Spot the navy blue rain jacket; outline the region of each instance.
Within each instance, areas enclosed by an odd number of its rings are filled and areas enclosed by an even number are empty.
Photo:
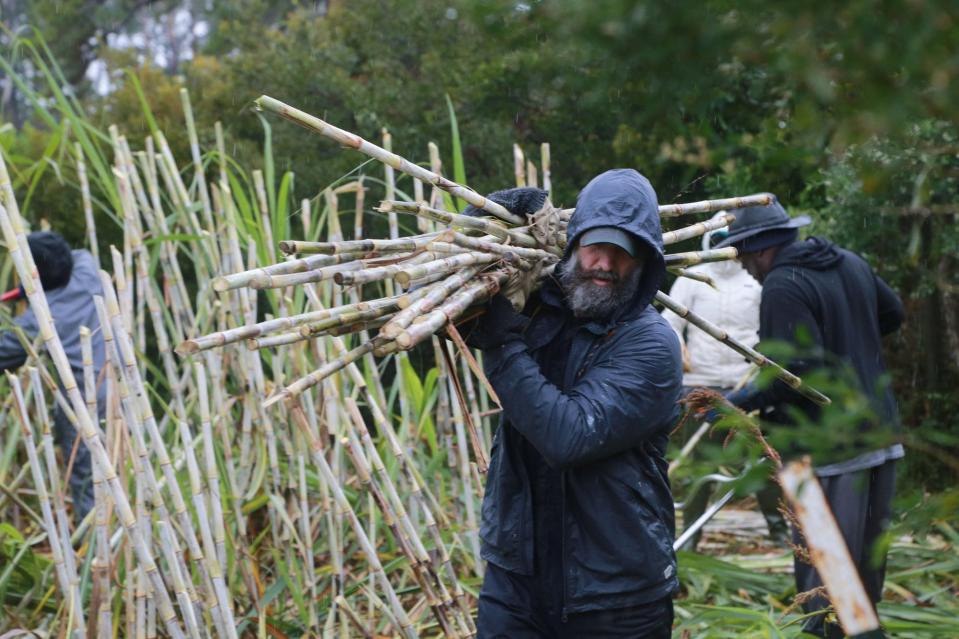
[[[646,178],[630,169],[609,171],[593,179],[580,194],[568,230],[567,260],[583,231],[599,226],[615,226],[630,233],[652,248],[635,297],[607,322],[578,322],[571,314],[558,283],[548,280],[523,311],[532,318],[523,336],[484,353],[485,371],[503,405],[503,418],[494,438],[482,514],[481,536],[483,558],[502,568],[526,576],[534,573],[534,543],[544,543],[545,534],[561,535],[563,614],[617,608],[658,600],[678,589],[673,541],[674,516],[665,457],[669,429],[678,416],[682,377],[680,349],[675,333],[650,303],[666,274],[656,194]],[[560,531],[534,531],[531,473],[524,447],[529,444],[561,479]],[[562,371],[542,368],[544,363],[558,363]]]

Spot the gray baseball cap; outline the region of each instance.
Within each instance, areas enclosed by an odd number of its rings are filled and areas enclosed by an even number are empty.
[[[638,240],[631,234],[616,227],[610,226],[603,226],[590,229],[582,233],[579,240],[579,246],[585,246],[603,243],[613,244],[623,249],[632,257],[636,257],[642,248],[638,246]]]

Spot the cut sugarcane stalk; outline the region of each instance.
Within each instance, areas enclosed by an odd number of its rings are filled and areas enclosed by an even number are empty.
[[[392,264],[350,271],[344,271],[333,274],[333,280],[339,285],[346,286],[386,280],[395,277],[406,269],[417,265],[430,264],[443,258],[440,253],[432,252],[425,252]],[[431,271],[424,271],[423,276],[437,272],[437,268]],[[401,284],[408,284],[410,280],[403,280]]]
[[[387,309],[398,308],[399,296],[364,302],[359,302],[329,309],[309,312],[282,318],[278,318],[235,328],[188,340],[176,348],[179,354],[188,354],[223,346],[272,333],[296,328],[302,325],[320,321],[352,312],[373,309]]]
[[[265,95],[254,100],[257,108],[273,112],[306,128],[334,140],[344,146],[353,148],[395,169],[438,187],[497,217],[513,224],[524,224],[524,220],[503,207],[471,190],[405,159],[354,134],[338,128],[300,110],[285,104],[278,100]]]
[[[665,260],[667,267],[675,267],[688,266],[705,263],[723,261],[734,259],[738,256],[738,250],[732,247],[725,248],[670,254],[665,255]]]
[[[439,284],[430,288],[429,292],[418,300],[414,300],[411,296],[402,296],[398,305],[403,309],[381,329],[380,333],[389,338],[394,338],[398,335],[417,318],[431,311],[451,294],[466,285],[479,271],[479,267],[468,267],[447,277]]]
[[[218,292],[223,292],[241,287],[250,286],[255,282],[270,282],[270,276],[318,270],[323,267],[337,265],[363,257],[375,257],[360,252],[350,253],[340,253],[332,255],[323,254],[313,255],[300,259],[292,259],[267,266],[218,277],[213,280],[213,288]],[[266,289],[270,286],[261,286]]]
[[[771,204],[776,197],[769,193],[763,193],[747,196],[703,201],[679,204],[663,205],[659,206],[660,217],[672,217],[695,213],[708,213],[723,210],[740,209],[755,206],[765,206]]]
[[[707,284],[715,289],[716,287],[715,281],[709,276],[703,273],[679,267],[672,267],[667,270],[679,277],[683,277]]]
[[[663,233],[663,245],[670,245],[695,237],[703,236],[707,232],[727,226],[732,223],[736,219],[734,214],[727,213],[722,216],[673,231]]]
[[[451,257],[438,259],[412,266],[405,266],[396,271],[393,277],[400,285],[407,285],[410,281],[438,273],[451,273],[463,267],[493,263],[502,259],[499,255],[485,253],[471,252],[451,256]]]
[[[486,279],[481,280],[472,284],[442,303],[438,309],[420,317],[420,321],[415,322],[396,337],[396,342],[401,349],[407,350],[431,336],[448,323],[456,320],[470,306],[476,303],[484,301],[495,295],[500,285],[508,277],[504,272]]]
[[[288,254],[314,254],[335,255],[347,253],[365,253],[376,252],[380,253],[395,252],[412,252],[424,247],[440,233],[429,233],[418,236],[385,240],[373,239],[333,242],[311,242],[283,240],[279,244],[281,251]]]
[[[800,378],[752,348],[748,347],[729,335],[725,330],[697,315],[662,292],[657,292],[655,300],[695,326],[742,355],[751,362],[762,368],[771,368],[776,371],[777,378],[811,401],[821,406],[829,405],[832,401],[825,395],[803,383]]]

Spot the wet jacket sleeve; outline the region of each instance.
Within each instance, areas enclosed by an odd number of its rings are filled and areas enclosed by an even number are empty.
[[[885,281],[877,275],[875,279],[877,294],[877,309],[880,334],[884,336],[889,334],[899,329],[904,319],[904,311],[902,303],[899,297]]]
[[[823,338],[811,308],[798,287],[770,284],[763,291],[760,309],[760,341],[778,341],[801,346],[802,356],[793,358],[784,364],[786,368],[799,376],[823,366],[822,350]],[[752,383],[726,396],[729,401],[747,412],[794,400],[798,397],[796,391],[777,379],[761,390]]]
[[[681,385],[681,367],[678,340],[662,322],[643,330],[618,336],[618,346],[604,359],[594,362],[569,391],[565,393],[547,380],[522,341],[516,340],[484,355],[487,376],[500,398],[506,418],[537,450],[551,467],[562,469],[593,462],[635,447],[672,424],[678,412],[677,402]]]

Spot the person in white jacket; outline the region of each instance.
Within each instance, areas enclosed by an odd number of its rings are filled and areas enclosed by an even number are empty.
[[[677,278],[670,291],[670,297],[689,308],[692,312],[723,328],[735,339],[749,346],[755,346],[758,340],[759,312],[761,285],[745,271],[738,262],[729,260],[692,266],[689,270],[711,277],[716,288],[705,283],[684,277]],[[684,349],[685,362],[683,384],[688,389],[703,386],[720,390],[730,390],[749,373],[751,364],[739,354],[671,311],[665,310],[662,314],[679,336]],[[703,250],[708,249],[711,237],[724,237],[724,234],[709,233],[703,240]]]
[[[672,298],[706,320],[723,328],[735,339],[749,346],[755,346],[758,340],[761,286],[736,260],[697,265],[688,269],[711,278],[716,287],[685,277],[677,278],[669,293]],[[694,388],[707,387],[724,394],[730,391],[749,375],[751,364],[740,355],[668,309],[662,314],[680,338],[684,359],[684,395]],[[788,526],[778,511],[779,492],[774,485],[756,495],[772,537],[778,540],[788,538]],[[688,526],[704,512],[711,495],[711,485],[706,484],[686,498],[683,511],[684,526]],[[725,227],[706,234],[703,239],[703,249],[707,250],[724,238],[728,232]],[[687,424],[683,436],[684,441],[698,428],[699,424]],[[698,532],[687,544],[687,549],[694,549],[701,537]]]

